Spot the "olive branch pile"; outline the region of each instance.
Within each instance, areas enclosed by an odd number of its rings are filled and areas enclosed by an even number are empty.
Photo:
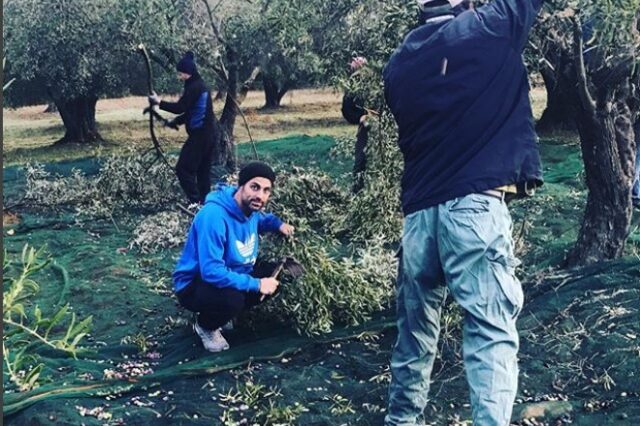
[[[401,230],[398,181],[401,169],[399,153],[395,145],[395,124],[388,113],[371,120],[370,143],[367,149],[369,163],[365,176],[365,188],[357,194],[351,194],[333,178],[317,170],[294,167],[288,170],[279,170],[275,196],[268,208],[284,220],[296,227],[296,237],[290,241],[269,237],[263,239],[261,255],[272,261],[278,261],[285,256],[293,256],[305,269],[305,274],[289,285],[286,273],[281,277],[285,283],[279,296],[271,303],[265,304],[257,315],[267,314],[293,326],[301,334],[316,334],[329,332],[337,325],[355,325],[367,320],[376,313],[389,307],[392,300],[397,261],[394,256]],[[50,176],[42,166],[30,165],[27,169],[27,200],[31,205],[55,208],[72,205],[79,216],[109,218],[136,217],[138,222],[129,245],[143,253],[178,247],[185,241],[191,217],[176,211],[175,206],[182,195],[173,178],[161,167],[144,170],[137,155],[107,158],[96,177],[87,177],[76,171],[68,178]],[[143,221],[133,213],[145,213]]]

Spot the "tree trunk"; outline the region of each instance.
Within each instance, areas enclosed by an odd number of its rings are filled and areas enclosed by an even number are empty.
[[[549,67],[542,70],[541,71],[547,94],[547,104],[540,119],[536,125],[536,130],[541,133],[548,133],[559,130],[570,131],[576,130],[575,119],[573,109],[575,105],[573,96],[575,83],[575,77],[570,76],[569,74],[573,68],[569,67],[567,62],[566,53],[556,55],[553,59],[553,70]]]
[[[225,90],[219,90],[216,94],[213,100],[216,101],[220,101],[224,99],[226,99],[227,93],[227,91]]]
[[[239,108],[237,100],[238,84],[238,67],[236,54],[232,49],[228,49],[227,54],[228,64],[228,79],[226,98],[219,122],[219,140],[214,151],[213,167],[223,168],[230,172],[236,169],[236,162],[234,150],[235,145],[233,135],[236,118],[239,112]]]
[[[543,77],[547,93],[547,105],[541,117],[535,126],[538,133],[550,133],[554,131],[576,131],[576,126],[574,116],[572,111],[573,107],[571,93],[571,82],[567,79],[563,77],[559,77],[553,82],[547,82],[547,78]]]
[[[288,91],[288,85],[284,84],[281,88],[278,84],[277,81],[271,78],[264,73],[263,73],[262,77],[264,93],[265,93],[265,104],[262,109],[275,109],[280,108],[281,104],[281,100]]]
[[[589,190],[585,212],[577,243],[567,259],[568,266],[577,266],[620,257],[623,253],[630,226],[632,213],[631,188],[633,179],[635,154],[633,150],[633,134],[630,110],[623,99],[615,99],[611,96],[605,101],[599,101],[594,114],[578,107],[576,120],[581,140],[581,147],[585,168],[587,186]]]
[[[58,112],[58,108],[55,102],[49,102],[46,107],[43,111],[43,113],[54,113]]]
[[[227,52],[228,68],[226,86],[225,102],[219,120],[216,124],[216,139],[213,156],[212,167],[212,174],[217,177],[236,170],[237,164],[235,152],[234,127],[237,117],[240,112],[240,105],[245,98],[251,85],[260,72],[260,67],[255,67],[250,76],[244,83],[240,84],[239,79],[239,70],[236,53],[232,49],[228,48]]]
[[[238,105],[243,103],[249,91],[255,80],[261,71],[261,67],[254,67],[249,77],[247,78],[238,91],[238,94],[236,98]]]
[[[69,100],[56,100],[55,102],[64,124],[65,128],[65,136],[56,143],[65,143],[69,142],[80,143],[86,143],[99,141],[103,140],[97,129],[95,115],[98,97],[85,97]]]

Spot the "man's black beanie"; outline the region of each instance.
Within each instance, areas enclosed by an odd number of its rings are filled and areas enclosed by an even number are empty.
[[[177,71],[185,73],[191,75],[197,74],[197,68],[195,62],[195,57],[193,52],[189,51],[190,52],[186,52],[182,59],[178,63],[176,66]]]
[[[261,177],[270,180],[272,184],[274,184],[276,177],[275,173],[271,167],[265,163],[257,161],[249,163],[242,168],[239,173],[238,186],[242,186],[250,180],[256,177]]]

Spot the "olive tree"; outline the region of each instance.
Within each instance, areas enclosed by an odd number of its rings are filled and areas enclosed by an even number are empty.
[[[59,142],[90,142],[100,140],[95,116],[97,100],[103,96],[116,96],[128,94],[144,73],[138,57],[133,54],[135,45],[143,38],[152,39],[172,34],[164,23],[170,22],[171,16],[163,13],[171,9],[169,0],[124,1],[112,0],[23,0],[17,1],[5,0],[3,35],[9,75],[16,78],[15,89],[11,91],[8,101],[15,106],[41,102],[51,102],[56,105],[65,127],[65,135]]]
[[[257,19],[254,41],[258,43],[260,51],[261,80],[265,96],[265,108],[279,108],[283,96],[290,90],[303,84],[313,82],[320,74],[320,57],[314,49],[314,30],[324,18],[316,3],[302,0],[271,0],[262,0],[262,9]]]
[[[585,264],[621,256],[629,233],[632,212],[631,187],[633,182],[636,151],[633,124],[638,119],[639,79],[638,69],[640,49],[640,34],[638,30],[638,19],[640,15],[640,0],[566,0],[553,3],[555,9],[553,13],[555,32],[550,35],[554,48],[567,58],[566,77],[572,81],[570,95],[574,106],[572,110],[579,134],[588,190],[586,207],[577,242],[567,259],[570,266]]]

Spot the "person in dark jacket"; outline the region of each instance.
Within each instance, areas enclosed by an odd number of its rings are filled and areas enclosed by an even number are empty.
[[[148,98],[153,105],[159,105],[160,109],[179,115],[171,123],[178,125],[185,125],[188,137],[182,148],[176,168],[176,172],[180,185],[191,203],[203,203],[210,189],[211,183],[210,171],[214,146],[217,136],[217,126],[215,120],[210,89],[202,79],[198,72],[193,52],[187,52],[177,65],[178,78],[184,82],[184,92],[177,102],[162,101],[155,93]]]
[[[221,333],[221,328],[242,311],[260,303],[263,295],[272,295],[280,284],[274,277],[257,278],[254,268],[258,253],[259,235],[266,232],[277,232],[290,237],[294,232],[294,228],[274,215],[262,212],[270,196],[275,177],[273,170],[266,163],[252,162],[243,167],[239,173],[238,186],[223,186],[208,195],[205,204],[195,216],[182,254],[173,274],[175,292],[180,303],[186,308],[199,314],[194,329],[202,340],[205,349],[214,352],[228,349],[229,345]]]
[[[362,101],[351,93],[344,93],[341,110],[343,116],[348,123],[358,125],[354,150],[353,182],[352,191],[355,194],[359,193],[364,187],[364,175],[367,166],[366,149],[368,142],[368,137],[369,125],[367,121],[367,112],[362,106]]]
[[[391,57],[383,72],[386,101],[398,124],[400,148],[404,158],[404,171],[401,184],[404,222],[397,289],[398,335],[391,361],[392,378],[386,425],[413,425],[419,422],[428,399],[431,372],[436,355],[441,311],[448,290],[464,311],[463,353],[472,406],[473,425],[482,426],[507,426],[510,420],[518,380],[516,319],[523,305],[523,291],[514,271],[519,262],[514,254],[510,215],[505,200],[532,194],[534,188],[542,184],[541,166],[529,97],[528,75],[521,56],[529,33],[543,0],[496,0],[476,9],[458,0],[417,0],[425,23],[409,33]]]

